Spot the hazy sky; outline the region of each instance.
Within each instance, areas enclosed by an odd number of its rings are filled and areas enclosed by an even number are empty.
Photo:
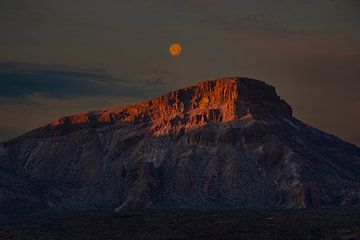
[[[296,117],[313,126],[336,135],[360,146],[360,0],[161,0],[58,0],[0,0],[0,140],[6,140],[33,128],[41,126],[63,115],[133,103],[204,80],[227,76],[244,76],[259,79],[275,86],[279,95],[292,105]],[[168,55],[168,45],[173,42],[181,42],[184,51],[180,57],[175,58]]]

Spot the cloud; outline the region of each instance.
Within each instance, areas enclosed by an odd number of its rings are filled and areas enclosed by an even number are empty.
[[[10,97],[25,98],[30,95],[37,94],[55,98],[66,98],[76,96],[106,94],[109,89],[109,86],[105,85],[106,80],[110,80],[113,78],[100,71],[94,70],[75,69],[68,67],[60,67],[48,65],[37,65],[13,62],[4,62],[0,64],[0,96],[5,97]]]
[[[285,23],[279,19],[276,18],[270,15],[260,14],[229,15],[212,14],[206,16],[201,20],[203,24],[211,25],[215,26],[222,30],[225,30],[231,33],[246,33],[258,35],[274,35],[278,36],[301,35],[309,35],[322,32],[317,30],[316,31],[299,27],[295,27]]]
[[[146,79],[142,81],[146,84],[144,85],[157,86],[164,84],[164,82],[162,78],[157,78],[155,79]]]
[[[358,0],[328,0],[331,2],[338,5],[338,6],[342,6],[351,7],[360,8],[360,1]]]
[[[262,14],[248,14],[250,15],[236,16],[214,15],[209,15],[203,20],[211,24],[217,25],[227,30],[237,30],[242,32],[261,33],[280,33],[282,34],[291,32],[289,28],[280,22],[273,18],[266,16]]]
[[[158,87],[164,85],[164,81],[159,77],[152,79],[136,79],[129,77],[115,77],[110,75],[104,71],[97,69],[79,69],[67,66],[49,65],[42,65],[14,62],[0,62],[0,98],[5,99],[17,99],[17,101],[31,101],[31,96],[36,95],[43,96],[49,98],[56,98],[61,99],[76,98],[86,96],[111,96],[128,97],[141,99],[154,96],[160,92]]]

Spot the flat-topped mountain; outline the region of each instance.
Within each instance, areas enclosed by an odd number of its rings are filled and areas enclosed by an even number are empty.
[[[189,87],[168,93],[160,97],[124,108],[109,110],[89,112],[67,117],[63,117],[50,124],[50,126],[75,125],[101,123],[130,122],[137,124],[151,124],[150,133],[157,136],[171,134],[175,134],[182,130],[187,130],[207,124],[224,122],[239,119],[246,116],[255,115],[259,117],[272,116],[291,116],[292,112],[291,107],[277,95],[274,88],[261,81],[243,78],[226,78],[217,80],[201,82],[197,85]]]
[[[127,107],[83,113],[61,118],[43,127],[34,130],[0,145],[0,208],[41,207],[58,209],[68,208],[72,209],[102,207],[115,207],[119,213],[134,209],[140,209],[152,206],[240,207],[265,208],[275,207],[286,208],[300,208],[355,204],[360,204],[360,148],[309,126],[294,118],[291,107],[277,95],[274,88],[261,81],[245,78],[225,78],[206,82],[169,93],[157,98]]]

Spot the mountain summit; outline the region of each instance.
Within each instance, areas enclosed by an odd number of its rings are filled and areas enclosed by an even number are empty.
[[[175,134],[182,130],[187,130],[207,124],[225,122],[255,115],[258,117],[275,116],[291,117],[292,113],[291,107],[276,94],[274,87],[267,85],[261,81],[244,78],[225,78],[211,81],[205,81],[193,86],[168,93],[160,97],[124,108],[120,108],[113,110],[98,111],[81,114],[68,117],[63,117],[52,123],[52,126],[67,125],[75,125],[93,123],[102,123],[129,122],[136,124],[150,124],[150,132],[154,135],[158,136],[170,134]]]
[[[168,93],[160,97],[134,105],[107,110],[89,112],[61,118],[41,128],[36,129],[0,145],[0,208],[44,207],[57,209],[70,208],[116,207],[118,213],[154,206],[240,207],[265,208],[275,207],[284,208],[300,208],[355,204],[360,204],[360,148],[307,125],[293,117],[291,107],[277,95],[274,88],[261,81],[245,78],[224,78],[216,80],[202,82],[196,85]]]

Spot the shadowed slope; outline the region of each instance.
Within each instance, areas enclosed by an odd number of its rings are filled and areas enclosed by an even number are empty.
[[[288,208],[359,203],[360,163],[360,152],[359,148],[330,135],[310,127],[292,117],[292,109],[276,93],[274,88],[261,81],[243,78],[227,78],[210,81],[169,93],[157,98],[127,107],[85,113],[61,118],[42,128],[36,129],[13,140],[3,143],[0,149],[0,165],[3,172],[10,173],[25,182],[41,182],[41,194],[34,194],[35,199],[54,208],[81,208],[113,206],[123,203],[116,211],[120,212],[148,207],[154,204],[165,205],[252,207],[284,207]],[[5,188],[1,190],[15,197],[22,196],[21,190]],[[9,201],[9,197],[3,197],[5,201]]]

